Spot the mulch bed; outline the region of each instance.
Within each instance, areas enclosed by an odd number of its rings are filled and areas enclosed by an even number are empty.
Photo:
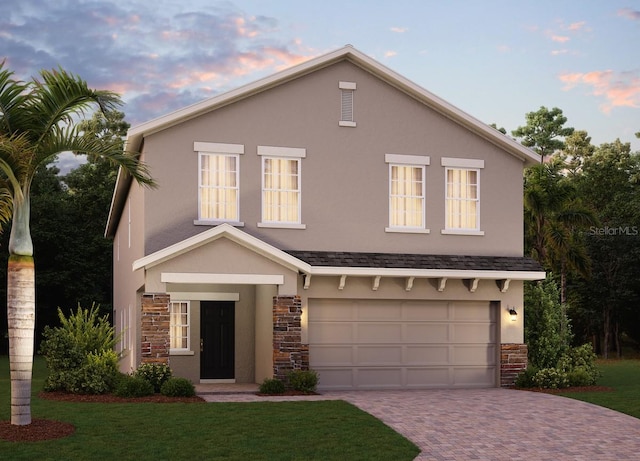
[[[614,390],[613,388],[605,386],[582,386],[578,387],[571,387],[559,389],[528,388],[517,388],[517,390],[520,390],[552,394],[569,393],[594,392],[609,392]]]
[[[33,442],[50,440],[62,438],[72,435],[75,431],[75,427],[69,423],[61,421],[33,418],[31,424],[22,426],[13,425],[8,421],[0,421],[0,439],[12,442]],[[158,394],[150,396],[135,398],[123,398],[111,394],[97,395],[83,395],[60,392],[41,392],[38,396],[43,399],[50,400],[68,402],[111,403],[139,403],[143,402],[156,403],[205,403],[205,400],[199,397],[168,397]]]

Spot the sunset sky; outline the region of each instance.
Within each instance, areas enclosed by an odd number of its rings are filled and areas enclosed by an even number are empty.
[[[363,0],[268,0],[207,1],[203,0],[115,0],[93,1],[65,0],[1,0],[0,5],[0,59],[23,80],[37,74],[40,69],[60,66],[83,77],[93,87],[121,93],[128,122],[135,125],[349,44],[486,123],[494,123],[510,131],[525,123],[525,113],[537,110],[541,106],[561,108],[568,119],[567,126],[588,131],[596,145],[618,138],[640,151],[640,141],[633,136],[640,128],[640,2],[636,0],[525,1]]]

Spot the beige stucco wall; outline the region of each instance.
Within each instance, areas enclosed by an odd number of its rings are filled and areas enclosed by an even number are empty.
[[[207,229],[192,223],[197,217],[198,154],[194,150],[194,141],[243,144],[246,152],[240,156],[240,219],[245,223],[243,230],[283,249],[404,252],[415,253],[522,256],[522,162],[350,63],[342,62],[289,83],[147,137],[144,144],[148,163],[160,187],[148,193],[145,213],[147,254]],[[261,158],[257,154],[258,145],[306,148],[306,157],[301,162],[302,220],[306,230],[258,228],[257,224],[261,219]],[[426,171],[426,219],[430,235],[385,233],[388,222],[388,168],[384,154],[430,155],[431,162]],[[442,157],[484,159],[485,165],[480,174],[481,226],[485,236],[441,235],[444,224],[445,171],[440,162]],[[354,112],[357,128],[338,127],[340,102],[339,81],[357,82]]]
[[[133,273],[132,268],[133,262],[144,255],[143,240],[144,230],[143,207],[145,190],[133,183],[114,237],[113,268],[114,285],[113,302],[115,318],[116,334],[123,334],[125,349],[123,353],[123,357],[119,363],[121,371],[128,373],[136,369],[140,362],[140,318],[141,312],[140,295],[144,289],[144,274],[140,271]],[[126,325],[126,331],[122,331],[122,325]]]

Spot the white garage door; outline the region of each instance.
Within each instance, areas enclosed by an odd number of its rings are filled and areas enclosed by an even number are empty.
[[[340,300],[310,299],[308,309],[308,333],[310,356],[310,367],[320,373],[319,389],[442,388],[462,387],[492,387],[496,385],[497,346],[496,341],[496,310],[487,302],[430,302],[383,300]]]

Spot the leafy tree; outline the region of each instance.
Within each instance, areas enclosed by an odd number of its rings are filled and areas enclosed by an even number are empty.
[[[529,167],[525,172],[524,195],[525,242],[526,250],[547,269],[559,273],[561,286],[560,292],[563,305],[566,301],[566,279],[568,271],[576,271],[584,276],[589,276],[590,264],[579,230],[595,224],[596,220],[591,210],[584,205],[577,193],[573,183],[563,173],[564,165],[558,160]]]
[[[528,346],[528,353],[530,364],[534,367],[539,369],[554,368],[562,356],[569,351],[571,340],[571,334],[568,320],[559,302],[558,288],[552,277],[548,277],[540,282],[526,282],[524,295],[525,311],[525,342]]]
[[[584,160],[592,155],[596,149],[591,143],[591,138],[586,131],[580,130],[575,131],[565,139],[565,146],[563,150],[560,154],[560,158],[564,163],[566,168],[571,176],[574,176],[580,173]]]
[[[511,133],[517,138],[522,138],[522,145],[533,148],[541,157],[541,161],[543,164],[545,156],[548,156],[559,150],[563,149],[565,144],[560,138],[569,136],[574,132],[574,128],[564,127],[567,119],[563,114],[562,110],[558,108],[554,108],[550,110],[543,106],[536,112],[530,112],[526,114],[526,125],[519,127]]]
[[[592,155],[585,158],[581,173],[576,180],[578,193],[595,210],[601,227],[591,229],[586,235],[588,253],[593,262],[591,280],[581,280],[576,283],[580,304],[577,313],[586,329],[600,328],[602,340],[601,352],[607,358],[613,341],[620,355],[619,339],[622,331],[638,322],[638,314],[630,307],[640,302],[640,288],[637,283],[637,275],[640,271],[640,197],[638,186],[640,179],[640,155],[631,153],[630,144],[617,141],[600,145]],[[623,324],[625,318],[630,319]]]
[[[81,135],[75,122],[88,110],[95,107],[106,113],[120,105],[120,99],[114,92],[91,90],[82,79],[63,70],[40,72],[40,78],[25,82],[14,79],[12,72],[4,68],[3,62],[0,67],[0,146],[1,194],[10,205],[12,223],[9,241],[9,259],[7,273],[7,308],[11,378],[11,425],[26,425],[31,423],[31,382],[33,362],[35,315],[35,275],[33,243],[30,230],[30,208],[31,187],[38,168],[49,163],[58,154],[65,151],[74,151],[107,158],[142,184],[152,185],[153,181],[136,156],[121,150],[120,145],[101,138]]]

